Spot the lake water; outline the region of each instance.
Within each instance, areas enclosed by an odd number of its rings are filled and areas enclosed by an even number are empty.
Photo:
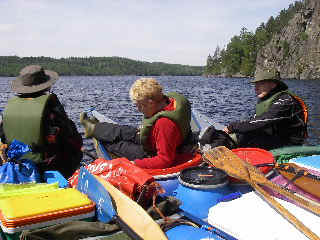
[[[67,112],[77,125],[80,132],[83,132],[83,128],[79,123],[79,115],[82,111],[92,107],[114,120],[124,124],[137,125],[142,116],[136,109],[130,100],[128,92],[131,84],[140,77],[134,76],[74,76],[72,77],[61,77],[52,89],[64,105]],[[250,83],[248,78],[217,78],[166,76],[155,77],[164,87],[165,92],[172,91],[176,91],[182,93],[189,98],[193,107],[209,117],[222,124],[226,124],[234,120],[241,119],[245,119],[254,113],[256,99],[253,87]],[[291,90],[304,99],[309,108],[309,138],[305,145],[311,145],[320,144],[320,123],[319,119],[320,113],[319,95],[320,91],[320,81],[306,80],[285,80]],[[14,96],[10,89],[10,81],[15,78],[0,77],[0,107],[5,107],[8,98]]]

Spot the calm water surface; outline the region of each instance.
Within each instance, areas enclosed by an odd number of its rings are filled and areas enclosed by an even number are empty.
[[[64,105],[67,112],[77,125],[80,132],[83,132],[83,128],[79,123],[79,115],[82,111],[92,107],[114,120],[124,124],[137,125],[142,116],[141,114],[137,113],[136,109],[130,101],[128,92],[131,84],[140,77],[134,76],[75,76],[73,77],[61,77],[52,89],[58,96],[61,101]],[[234,120],[247,118],[254,113],[256,100],[253,87],[249,83],[250,79],[226,78],[215,78],[193,77],[162,76],[156,78],[164,87],[165,92],[172,91],[176,91],[182,93],[189,98],[193,107],[209,117],[222,124],[227,124]],[[285,80],[291,90],[303,98],[309,107],[309,138],[306,145],[311,145],[320,144],[320,123],[319,119],[320,113],[319,99],[320,87],[320,81],[290,80]],[[14,78],[0,77],[0,107],[5,107],[7,100],[14,95],[10,90],[10,81]]]

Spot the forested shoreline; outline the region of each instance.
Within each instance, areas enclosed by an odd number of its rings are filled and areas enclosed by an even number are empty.
[[[209,76],[238,77],[253,77],[257,64],[257,57],[259,53],[265,46],[271,42],[273,37],[281,32],[288,24],[295,14],[302,10],[305,6],[307,0],[301,0],[289,5],[288,9],[284,9],[279,12],[279,15],[275,17],[271,16],[266,23],[261,23],[259,27],[253,32],[244,27],[241,30],[239,35],[233,36],[224,49],[217,45],[213,54],[208,54],[206,66],[193,66],[177,64],[171,64],[160,62],[151,62],[139,61],[121,57],[69,57],[65,58],[37,57],[0,56],[0,76],[16,76],[24,66],[32,64],[38,64],[47,69],[51,69],[57,72],[61,75],[77,75],[81,76],[100,75],[126,75],[149,76],[171,75],[174,76],[198,76],[202,75]],[[290,53],[290,43],[286,41],[282,41],[276,44],[278,49],[283,52],[284,58]],[[305,41],[308,37],[306,33],[300,33],[301,41]]]
[[[0,76],[17,76],[22,68],[27,65],[38,64],[42,66],[46,69],[50,69],[55,71],[62,75],[77,75],[81,76],[100,75],[126,75],[149,76],[169,75],[176,76],[198,76],[203,74],[204,70],[204,66],[193,66],[177,64],[170,64],[159,62],[148,62],[138,61],[120,57],[76,57],[62,58],[58,59],[49,57],[29,57],[7,56],[0,56]]]
[[[205,75],[210,76],[210,75],[232,76],[253,77],[256,67],[256,62],[259,51],[269,43],[275,35],[280,33],[288,24],[291,19],[295,16],[295,14],[305,7],[305,0],[301,1],[297,1],[293,4],[289,5],[288,9],[284,9],[280,11],[279,15],[275,17],[271,16],[266,23],[261,23],[254,32],[249,31],[244,27],[240,30],[240,35],[233,36],[224,49],[217,46],[214,53],[209,55],[207,59],[207,64],[205,70]],[[289,51],[289,43],[285,41],[279,43],[279,50],[283,49],[285,53]],[[301,38],[306,38],[304,34]]]

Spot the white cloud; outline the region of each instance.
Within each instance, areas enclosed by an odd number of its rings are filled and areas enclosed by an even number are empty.
[[[267,1],[239,0],[220,1],[206,0],[197,1],[191,0],[180,1],[168,0],[155,1],[143,0],[94,0],[90,1],[84,0],[0,0],[0,54],[4,55],[14,51],[20,56],[52,56],[56,57],[73,56],[118,56],[147,61],[157,61],[195,65],[205,65],[207,55],[213,52],[218,44],[221,48],[228,43],[232,36],[239,34],[242,27],[246,27],[253,32],[262,22],[266,22],[271,15],[275,16],[283,9],[288,7],[295,0],[271,0]]]
[[[4,34],[8,32],[10,32],[14,30],[14,24],[0,24],[0,33]]]

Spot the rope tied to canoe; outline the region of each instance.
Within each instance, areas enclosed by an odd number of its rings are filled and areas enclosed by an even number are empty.
[[[190,225],[196,228],[198,228],[200,227],[196,224],[188,220],[179,218],[175,219],[168,216],[165,216],[156,203],[156,199],[158,195],[157,192],[155,192],[152,197],[152,207],[159,215],[163,220],[165,222],[160,225],[161,229],[164,231],[165,231],[178,225],[183,225],[181,224]]]

